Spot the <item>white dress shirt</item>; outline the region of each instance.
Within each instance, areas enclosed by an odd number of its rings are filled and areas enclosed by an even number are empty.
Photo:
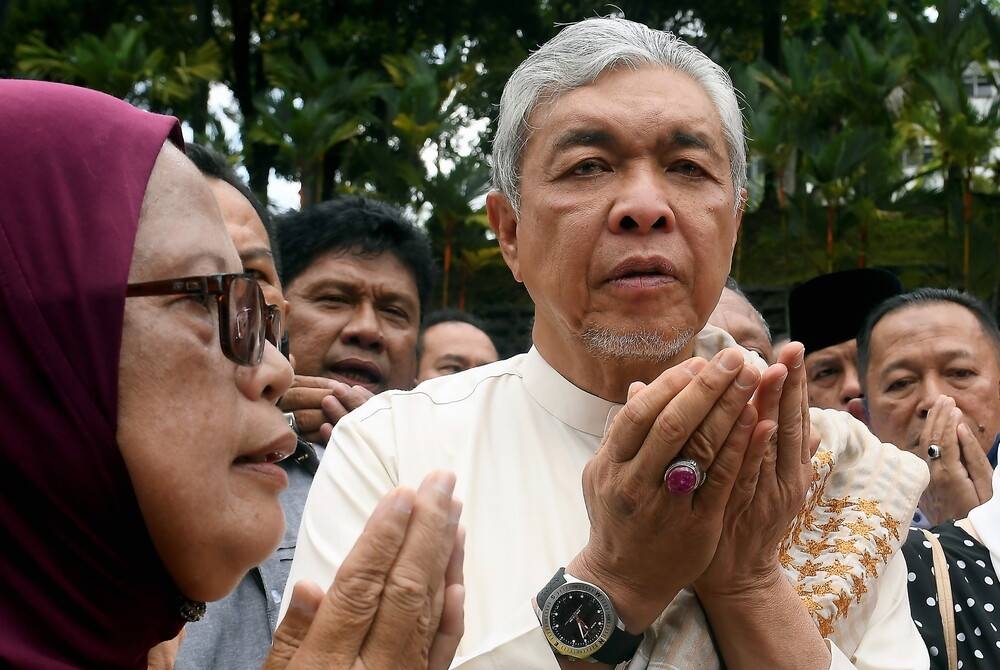
[[[417,487],[425,475],[436,468],[457,473],[456,497],[464,502],[462,521],[467,530],[465,557],[465,632],[453,667],[469,670],[484,668],[558,668],[531,607],[531,599],[587,542],[590,529],[581,487],[583,468],[597,449],[615,404],[580,390],[550,367],[534,348],[529,353],[454,375],[429,380],[411,391],[391,391],[376,397],[338,422],[306,503],[284,604],[295,581],[307,578],[327,589],[381,496],[400,484]],[[833,645],[833,668],[898,669],[927,668],[926,653],[910,618],[905,585],[905,570],[895,557],[870,594],[871,633],[846,655]],[[671,666],[648,663],[637,656],[631,670]],[[719,336],[712,334],[708,349],[718,346]],[[712,356],[712,350],[696,353]]]

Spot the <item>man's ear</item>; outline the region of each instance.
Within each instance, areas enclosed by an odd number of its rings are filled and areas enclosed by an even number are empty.
[[[741,189],[738,196],[739,200],[737,210],[735,216],[736,220],[736,224],[732,242],[731,253],[735,251],[735,247],[738,239],[743,220],[747,205],[748,192],[747,189]]]
[[[491,191],[488,195],[486,201],[487,213],[491,229],[496,237],[505,261],[517,282],[522,282],[519,264],[517,237],[518,218],[506,196],[497,191]]]

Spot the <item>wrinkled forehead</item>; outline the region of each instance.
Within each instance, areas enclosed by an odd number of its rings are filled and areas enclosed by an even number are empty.
[[[537,133],[565,123],[567,117],[600,120],[612,124],[625,111],[634,111],[635,102],[641,104],[646,96],[660,103],[666,97],[668,104],[660,106],[664,120],[683,120],[698,128],[708,141],[716,144],[726,153],[724,130],[719,110],[703,86],[688,74],[670,66],[655,64],[636,66],[620,64],[610,66],[589,82],[578,86],[566,87],[555,85],[543,90],[527,113],[524,125],[525,148]],[[622,94],[631,98],[628,103],[622,99]],[[606,95],[612,90],[618,95]]]

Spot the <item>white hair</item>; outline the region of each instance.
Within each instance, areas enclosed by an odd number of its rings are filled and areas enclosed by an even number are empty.
[[[667,337],[660,331],[646,329],[626,332],[592,326],[582,330],[581,337],[591,355],[599,360],[639,360],[665,363],[671,361],[679,355],[694,336],[694,330],[674,328],[673,337]]]
[[[642,24],[614,17],[588,19],[568,26],[522,62],[509,78],[502,94],[492,155],[492,171],[493,187],[505,195],[516,212],[520,210],[520,172],[522,153],[530,135],[528,120],[539,103],[550,102],[568,91],[591,84],[604,72],[620,67],[636,68],[646,65],[657,65],[686,74],[703,88],[720,116],[729,156],[734,193],[734,209],[738,210],[742,204],[741,194],[746,185],[746,152],[743,119],[735,89],[727,72],[699,50],[669,32],[652,29]]]

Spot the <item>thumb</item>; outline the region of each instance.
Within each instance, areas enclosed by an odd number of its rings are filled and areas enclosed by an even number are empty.
[[[323,592],[315,583],[302,581],[295,584],[287,612],[274,633],[272,647],[261,670],[283,670],[289,666],[309,630],[315,615],[324,596]]]

